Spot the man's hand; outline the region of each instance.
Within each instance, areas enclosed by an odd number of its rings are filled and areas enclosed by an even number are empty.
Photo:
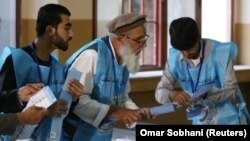
[[[69,92],[72,96],[73,97],[73,101],[76,101],[82,94],[83,96],[83,85],[78,81],[74,79],[72,79],[71,81],[70,79],[68,86],[67,87]]]
[[[143,120],[154,119],[157,117],[155,116],[150,114],[149,108],[141,108],[136,111],[140,114],[140,118]]]
[[[68,109],[67,104],[68,103],[64,100],[60,99],[58,100],[48,108],[48,115],[50,116],[54,116],[59,117],[64,114],[66,114]]]
[[[188,105],[189,104],[190,96],[186,93],[183,91],[176,91],[178,92],[171,93],[170,96],[170,100],[173,102],[175,102],[182,105]]]
[[[32,106],[30,107],[24,111],[20,113],[17,114],[18,118],[19,124],[36,124],[40,122],[43,118],[43,117],[47,115],[48,111],[45,109],[41,107]]]
[[[135,110],[128,109],[124,108],[115,108],[113,109],[111,108],[108,114],[108,116],[113,117],[111,118],[115,118],[125,123],[130,125],[131,124],[138,121],[140,118],[140,116],[139,112],[138,112]]]
[[[27,101],[31,98],[30,97],[37,93],[40,89],[44,87],[44,84],[42,83],[31,83],[33,84],[28,84],[20,88],[19,89],[17,92],[19,96],[21,101],[25,102],[29,102]]]

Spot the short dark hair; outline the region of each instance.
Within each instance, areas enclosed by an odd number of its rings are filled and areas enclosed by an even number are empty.
[[[176,19],[171,22],[169,32],[170,32],[171,44],[173,47],[179,50],[186,50],[193,47],[201,37],[200,34],[198,27],[196,23],[192,18],[188,17],[181,17],[183,18]]]
[[[61,14],[66,14],[64,15],[70,16],[71,14],[69,10],[65,7],[61,5],[57,4],[48,4],[46,5],[45,5],[39,9],[37,18],[36,27],[36,31],[37,37],[39,37],[44,34],[47,26],[50,25],[57,27],[57,26],[61,21]]]

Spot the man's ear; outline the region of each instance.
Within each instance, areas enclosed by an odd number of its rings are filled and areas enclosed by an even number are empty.
[[[46,27],[46,32],[49,36],[53,36],[55,32],[55,28],[53,26],[49,25]]]
[[[121,41],[124,37],[121,35],[116,35],[117,40]]]

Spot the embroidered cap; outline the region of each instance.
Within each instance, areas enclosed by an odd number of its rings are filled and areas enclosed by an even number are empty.
[[[112,33],[116,34],[119,33],[125,32],[142,25],[146,22],[146,17],[147,17],[146,15],[142,15],[133,13],[129,13],[127,14],[123,14],[117,17],[109,22],[108,22],[106,26],[109,32]]]

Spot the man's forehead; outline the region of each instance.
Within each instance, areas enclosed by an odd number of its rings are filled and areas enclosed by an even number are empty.
[[[61,18],[61,23],[62,23],[68,26],[72,26],[70,19],[70,17],[66,15],[63,15],[62,13]]]
[[[144,26],[140,26],[138,27],[137,27],[131,30],[131,34],[129,35],[132,35],[137,38],[144,37],[147,35],[146,30]]]

